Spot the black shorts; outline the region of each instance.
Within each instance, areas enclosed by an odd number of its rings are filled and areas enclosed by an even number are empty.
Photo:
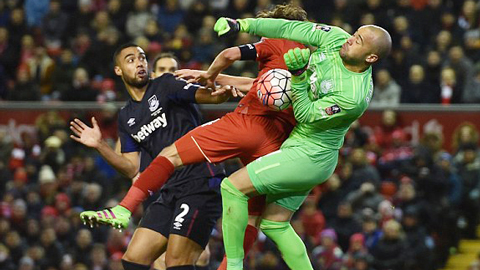
[[[147,228],[157,232],[168,238],[170,234],[175,234],[187,237],[197,243],[203,248],[207,245],[212,230],[218,218],[220,218],[222,213],[222,202],[220,193],[218,189],[205,190],[191,194],[184,194],[184,192],[178,192],[179,190],[186,191],[181,186],[177,188],[162,190],[159,198],[148,207],[145,214],[140,222],[139,227]]]

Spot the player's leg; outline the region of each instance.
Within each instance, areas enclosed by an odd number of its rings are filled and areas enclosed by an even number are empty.
[[[211,254],[210,250],[209,245],[208,243],[207,245],[202,253],[201,253],[199,258],[198,259],[195,264],[196,270],[205,270],[209,269],[210,259]]]
[[[290,220],[294,213],[303,202],[309,192],[307,192],[283,198],[273,203],[269,203],[265,210],[263,218],[260,224],[260,228],[271,240],[275,242],[283,257],[290,269],[298,269],[313,270],[305,245],[301,239],[290,224]],[[287,202],[283,205],[288,205],[287,207],[281,206],[279,202]]]
[[[182,269],[194,269],[193,266],[197,261],[200,255],[207,245],[209,238],[217,219],[221,216],[221,197],[217,190],[210,190],[184,196],[177,200],[175,204],[175,210],[170,227],[170,235],[165,260],[167,268],[182,266]],[[180,186],[179,189],[184,190]]]
[[[162,194],[160,198],[149,206],[146,211],[127,248],[127,250],[122,259],[125,270],[131,270],[150,269],[151,264],[163,253],[166,251],[170,226],[170,221],[173,216],[173,211],[164,200],[166,194]]]
[[[204,249],[204,248],[194,241],[184,236],[179,235],[175,234],[171,234],[168,243],[167,251],[165,257],[165,263],[167,267],[167,270],[182,266],[181,270],[194,270],[196,266],[194,266]]]
[[[165,253],[166,255],[165,251],[161,256],[156,259],[153,264],[153,268],[156,270],[166,270],[165,259]]]
[[[134,234],[122,259],[122,263],[125,270],[146,270],[150,269],[150,266],[166,249],[168,239],[159,233],[149,229],[143,228],[139,228],[135,230]]]
[[[284,149],[270,154],[259,159],[233,174],[222,182],[223,218],[223,230],[225,246],[225,250],[227,254],[229,269],[242,269],[242,263],[244,255],[241,249],[241,244],[243,241],[243,234],[247,221],[248,196],[254,196],[259,193],[264,194],[274,194],[293,193],[298,192],[302,193],[325,180],[334,170],[338,153],[335,151],[327,150],[323,153],[318,153],[323,158],[315,159],[311,158],[304,149],[298,147]],[[322,161],[325,161],[325,166],[322,166]]]
[[[195,266],[196,270],[207,270],[210,262],[210,258],[211,254],[210,249],[208,243],[206,247],[204,250],[203,250],[195,264]],[[166,270],[165,258],[166,252],[164,252],[160,257],[156,259],[152,267],[156,270]]]

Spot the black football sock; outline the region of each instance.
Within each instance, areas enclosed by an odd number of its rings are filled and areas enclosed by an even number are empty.
[[[179,266],[167,267],[167,269],[165,270],[196,270],[195,266],[193,265],[182,265],[184,266]]]
[[[127,261],[122,259],[122,264],[125,270],[150,270],[150,266],[148,265],[143,265]]]

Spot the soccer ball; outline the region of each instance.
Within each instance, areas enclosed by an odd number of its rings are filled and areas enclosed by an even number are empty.
[[[291,74],[289,71],[282,69],[271,69],[262,75],[259,79],[257,83],[257,93],[258,97],[262,103],[264,105],[275,110],[283,110],[287,108],[291,105],[292,98],[291,85]]]

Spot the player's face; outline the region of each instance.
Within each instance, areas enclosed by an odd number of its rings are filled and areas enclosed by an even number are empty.
[[[371,46],[374,36],[372,31],[365,27],[361,27],[343,44],[340,50],[340,55],[344,62],[355,65],[356,64],[360,64],[365,62],[367,57],[371,54],[372,51]]]
[[[120,54],[117,57],[117,65],[115,68],[115,73],[119,76],[121,76],[125,83],[131,86],[136,87],[141,87],[145,86],[148,82],[149,78],[148,69],[148,64],[145,53],[140,47],[129,47],[122,50]]]
[[[178,71],[178,64],[176,60],[175,59],[166,57],[167,58],[162,58],[157,61],[153,71],[151,75],[152,75],[152,78],[156,78],[160,76],[165,73],[174,73],[177,69]]]

